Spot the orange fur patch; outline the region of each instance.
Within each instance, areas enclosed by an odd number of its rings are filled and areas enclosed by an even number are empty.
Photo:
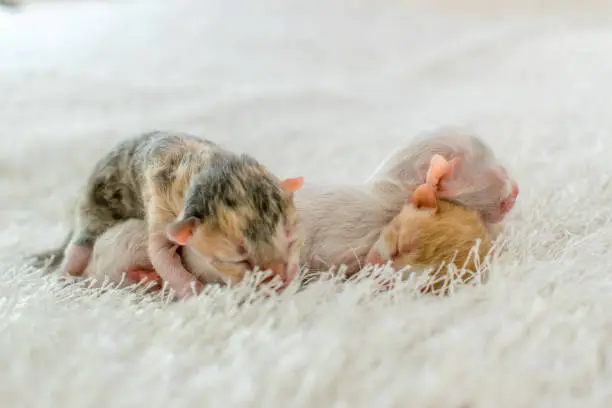
[[[446,268],[437,271],[438,266],[452,262],[459,268],[466,268],[459,271],[459,279],[465,282],[470,280],[479,263],[483,261],[491,248],[493,239],[486,226],[476,211],[442,200],[437,200],[436,211],[418,210],[408,204],[383,231],[379,242],[383,241],[389,255],[394,268],[399,269],[409,266],[433,268],[431,276],[432,280],[443,278],[447,272]],[[373,248],[369,255],[368,260],[376,264],[382,264],[387,260],[378,258],[380,254],[380,248]],[[436,290],[443,286],[443,281],[432,283],[432,288]],[[481,241],[478,249],[474,251],[474,245],[477,240]]]

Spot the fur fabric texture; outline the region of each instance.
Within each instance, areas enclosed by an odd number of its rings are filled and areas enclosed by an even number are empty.
[[[389,0],[350,2],[339,0],[280,0],[244,1],[154,0],[127,2],[85,1],[25,1],[17,8],[0,8],[0,184],[2,188],[0,304],[0,406],[13,408],[250,407],[556,407],[609,407],[612,402],[612,251],[612,125],[610,109],[612,57],[612,7],[604,1]],[[117,140],[139,132],[165,128],[204,135],[230,149],[249,152],[280,176],[304,175],[307,182],[351,183],[365,180],[392,150],[422,131],[446,125],[467,127],[486,139],[518,181],[521,193],[508,222],[508,251],[493,264],[488,284],[460,288],[448,298],[418,297],[410,280],[388,293],[376,294],[371,280],[341,285],[325,279],[303,292],[256,296],[248,283],[175,305],[133,292],[65,286],[56,278],[22,266],[21,256],[58,245],[67,233],[68,212],[94,161]]]

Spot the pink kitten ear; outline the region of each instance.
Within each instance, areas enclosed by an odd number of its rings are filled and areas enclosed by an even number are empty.
[[[411,200],[412,204],[417,208],[430,208],[435,209],[437,206],[436,188],[429,184],[426,183],[421,185],[416,189],[412,195]]]
[[[186,245],[188,239],[192,236],[196,226],[197,219],[192,217],[191,218],[175,220],[168,225],[166,229],[166,233],[169,239],[178,244],[182,246]]]
[[[450,176],[455,168],[459,165],[460,161],[458,157],[448,160],[436,153],[431,159],[429,168],[426,177],[426,181],[415,190],[412,196],[411,201],[414,206],[418,208],[428,208],[437,209],[437,197],[440,192],[440,185],[442,180]]]
[[[443,156],[437,154],[432,157],[428,171],[426,177],[426,183],[427,183],[437,188],[442,180],[447,177],[452,173],[453,169],[458,163],[458,158],[451,159],[450,161],[446,160]]]
[[[281,184],[284,189],[291,193],[294,193],[301,188],[304,182],[304,177],[295,177],[293,178],[288,178],[284,180],[283,180]]]

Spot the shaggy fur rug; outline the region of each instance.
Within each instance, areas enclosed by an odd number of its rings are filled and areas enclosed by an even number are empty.
[[[0,304],[0,406],[9,408],[192,407],[609,407],[612,403],[612,261],[611,180],[612,170],[612,9],[603,2],[444,0],[386,0],[353,2],[337,0],[173,1],[38,1],[0,10],[0,181],[2,190]],[[327,280],[296,294],[290,291],[268,299],[253,296],[248,284],[175,305],[125,291],[98,292],[61,285],[58,280],[22,266],[21,256],[59,244],[67,231],[67,213],[93,162],[114,142],[143,130],[170,129],[199,133],[237,151],[248,151],[280,175],[304,175],[309,183],[348,182],[366,179],[390,151],[425,130],[448,125],[467,127],[485,138],[518,180],[522,192],[508,224],[509,249],[494,265],[489,284],[462,288],[449,298],[415,297],[408,284],[387,294],[373,294],[371,281],[338,286]]]

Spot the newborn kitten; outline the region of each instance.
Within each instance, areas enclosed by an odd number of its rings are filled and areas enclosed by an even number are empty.
[[[232,153],[205,139],[182,133],[152,132],[121,142],[97,162],[79,199],[74,218],[74,227],[69,240],[59,249],[50,253],[56,257],[55,264],[61,261],[60,270],[75,276],[82,275],[88,265],[96,242],[108,229],[129,219],[145,219],[147,226],[147,253],[155,270],[181,298],[202,290],[203,284],[182,265],[177,247],[188,247],[198,252],[202,259],[213,268],[233,280],[241,280],[246,271],[256,266],[271,270],[287,282],[296,275],[301,242],[298,229],[298,220],[293,201],[293,194],[302,184],[303,178],[278,179],[252,157]],[[37,256],[39,264],[48,253]]]

